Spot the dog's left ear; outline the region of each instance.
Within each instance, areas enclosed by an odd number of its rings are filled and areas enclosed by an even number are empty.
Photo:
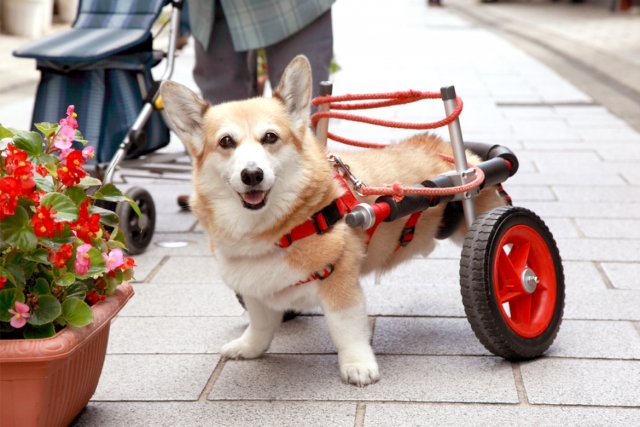
[[[274,93],[274,98],[280,99],[284,104],[292,119],[297,128],[306,127],[309,123],[311,95],[312,95],[312,84],[311,67],[307,58],[303,55],[298,55],[290,62],[283,73],[279,84]]]

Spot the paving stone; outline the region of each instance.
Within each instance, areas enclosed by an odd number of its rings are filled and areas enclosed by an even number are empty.
[[[556,240],[563,258],[567,260],[598,261],[621,261],[640,262],[640,240],[589,239],[569,239],[563,238]]]
[[[518,172],[508,181],[518,185],[554,185],[560,183],[564,185],[570,185],[580,187],[588,187],[596,185],[627,185],[626,181],[621,178],[617,173],[607,173],[595,171],[587,175],[583,174],[576,174],[570,171],[565,172],[544,173]]]
[[[109,354],[179,354],[218,353],[225,343],[241,335],[247,324],[247,320],[242,317],[173,317],[168,319],[164,317],[120,317],[112,324],[108,349]]]
[[[602,263],[602,266],[605,272],[610,279],[613,286],[618,289],[623,289],[640,290],[640,264],[636,263]]]
[[[378,356],[382,379],[376,384],[361,388],[341,383],[336,356],[268,355],[261,359],[246,361],[228,361],[209,396],[211,400],[382,400],[438,401],[513,403],[518,401],[511,365],[502,359],[487,357]]]
[[[512,198],[515,204],[519,204],[519,202],[523,200],[544,201],[552,201],[556,200],[556,196],[552,191],[549,186],[527,186],[513,185],[508,181],[504,186],[505,189]]]
[[[632,427],[640,424],[640,409],[634,408],[603,408],[573,407],[497,405],[457,404],[405,403],[366,403],[364,427],[411,426],[452,426],[511,425],[536,427],[557,425],[570,426],[596,426],[611,425]]]
[[[134,287],[136,294],[122,310],[119,316],[146,316],[179,317],[219,316],[240,316],[244,311],[232,291],[224,285],[213,283],[209,285],[193,285],[178,282],[170,284],[168,283],[138,284]]]
[[[107,355],[101,377],[96,392],[91,399],[95,401],[126,401],[130,400],[139,401],[166,401],[197,400],[218,362],[220,356],[214,355],[176,355],[164,354],[162,355]]]
[[[579,358],[618,359],[631,359],[640,360],[640,337],[630,322],[564,320],[555,341],[545,355],[549,356]]]
[[[473,332],[466,318],[422,318],[400,317],[377,317],[373,343],[373,347],[376,354],[408,354],[431,355],[491,355],[480,343]]]
[[[605,281],[593,263],[589,262],[579,262],[563,260],[563,265],[565,280],[565,286],[568,294],[589,291],[594,291],[596,292],[605,291],[607,288]]]
[[[640,321],[640,293],[635,291],[627,290],[608,290],[600,292],[588,292],[577,290],[575,291],[567,292],[565,304],[564,319],[570,319],[593,320],[619,320]]]
[[[564,218],[568,217],[579,218],[618,219],[637,219],[637,214],[640,204],[636,200],[623,202],[595,202],[569,201],[549,202],[527,201],[515,203],[518,205],[526,207],[533,211],[544,219],[548,217],[551,218]]]
[[[610,220],[612,219],[593,219],[577,218],[576,222],[581,231],[588,237],[607,238],[640,239],[640,220],[622,219]]]
[[[283,323],[276,333],[273,341],[268,351],[270,353],[310,353],[314,354],[327,353],[336,353],[336,349],[330,337],[324,316],[299,316],[294,319]]]
[[[162,261],[163,257],[151,255],[147,253],[137,255],[133,256],[136,262],[136,266],[134,270],[134,276],[135,282],[145,282],[151,273],[158,265]]]
[[[618,406],[640,407],[640,361],[626,361],[542,358],[534,361],[522,363],[520,367],[524,384],[529,402],[533,404]]]
[[[217,262],[213,256],[203,256],[181,257],[176,256],[168,259],[157,272],[152,279],[152,283],[170,283],[175,282],[176,278],[180,278],[180,282],[194,284],[223,284],[222,279],[218,272]]]
[[[173,426],[208,427],[214,425],[220,427],[249,427],[280,426],[284,427],[313,426],[321,427],[336,426],[354,426],[356,407],[355,403],[297,402],[209,402],[187,402],[90,402],[73,426],[80,427],[100,427],[123,426],[134,427]]]

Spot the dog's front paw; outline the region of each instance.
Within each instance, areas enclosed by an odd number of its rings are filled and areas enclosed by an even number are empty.
[[[380,377],[377,363],[373,361],[371,362],[359,362],[345,363],[340,366],[342,379],[347,383],[362,387],[372,384],[378,381]]]
[[[266,349],[252,345],[247,340],[242,337],[229,342],[222,347],[221,352],[222,356],[231,359],[237,359],[241,358],[248,359],[253,359],[259,357],[263,354]]]

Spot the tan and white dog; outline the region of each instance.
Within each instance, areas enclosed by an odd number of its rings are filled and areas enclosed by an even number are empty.
[[[282,237],[340,196],[345,191],[336,180],[324,146],[318,142],[310,128],[311,69],[306,57],[298,56],[288,65],[272,99],[257,98],[212,106],[182,85],[165,81],[161,87],[161,95],[173,128],[188,149],[193,161],[193,190],[190,200],[191,208],[207,232],[226,284],[243,297],[251,322],[241,337],[224,345],[221,352],[228,358],[257,358],[267,350],[286,309],[305,310],[320,306],[324,313],[333,342],[337,348],[341,375],[344,381],[363,387],[380,379],[378,366],[370,344],[370,331],[363,292],[359,283],[359,275],[380,269],[385,270],[417,254],[429,254],[435,247],[434,239],[442,220],[444,206],[437,206],[424,212],[416,226],[415,237],[410,245],[397,250],[398,240],[404,225],[404,220],[382,223],[367,246],[367,236],[362,230],[350,228],[341,220],[326,233],[313,235],[295,242],[285,249],[276,245]],[[451,153],[450,146],[435,137],[420,135],[384,149],[339,154],[359,179],[374,185],[396,181],[408,184],[418,183],[452,169],[437,153]],[[494,190],[484,190],[476,200],[479,213],[505,203]],[[329,265],[333,266],[333,273],[324,279],[298,284]],[[468,153],[471,162],[480,160]]]

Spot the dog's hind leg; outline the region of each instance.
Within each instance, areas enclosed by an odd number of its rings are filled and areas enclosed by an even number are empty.
[[[244,297],[245,306],[249,314],[250,321],[249,325],[241,337],[231,341],[223,346],[221,352],[224,357],[236,359],[239,358],[250,359],[259,357],[268,349],[275,333],[281,322],[283,317],[283,312],[274,310],[263,304],[260,300],[249,297]]]
[[[332,339],[337,348],[341,375],[343,381],[362,387],[374,383],[379,380],[379,370],[370,342],[370,329],[363,296],[358,304],[349,308],[337,309],[325,307],[325,316]]]

